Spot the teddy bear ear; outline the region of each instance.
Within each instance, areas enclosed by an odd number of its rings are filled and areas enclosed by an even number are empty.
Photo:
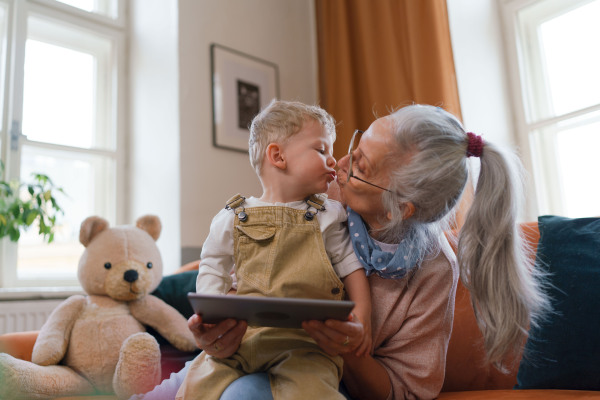
[[[155,241],[159,238],[162,228],[160,220],[157,216],[153,215],[146,215],[139,218],[136,222],[136,226],[141,229],[147,232]]]
[[[88,245],[97,234],[103,231],[108,228],[109,224],[107,220],[97,216],[93,216],[85,219],[81,224],[79,240],[86,248]]]

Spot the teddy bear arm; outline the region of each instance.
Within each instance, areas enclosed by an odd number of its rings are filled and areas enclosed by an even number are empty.
[[[55,309],[50,315],[42,327],[34,346],[32,354],[32,362],[41,365],[52,365],[57,364],[64,356],[68,345],[71,332],[74,323],[78,316],[85,306],[86,300],[84,296],[80,295],[75,295],[68,298]]]
[[[184,351],[195,351],[197,348],[193,335],[189,329],[187,324],[187,320],[174,308],[167,304],[162,300],[152,295],[148,295],[142,299],[130,303],[130,310],[132,314],[138,321],[155,329],[174,346],[178,349]]]

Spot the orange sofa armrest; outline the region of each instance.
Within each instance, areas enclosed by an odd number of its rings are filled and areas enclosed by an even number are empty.
[[[182,266],[173,273],[175,274],[180,273],[188,271],[198,270],[199,268],[199,266],[200,260],[196,260],[191,262],[190,262]]]
[[[538,224],[537,220],[532,222],[521,223],[520,226],[522,232],[534,253],[534,258],[537,251],[538,244],[540,237],[540,233]]]
[[[16,358],[28,361],[31,361],[33,348],[39,333],[39,331],[28,331],[24,332],[9,333],[0,335],[0,352],[8,354]]]

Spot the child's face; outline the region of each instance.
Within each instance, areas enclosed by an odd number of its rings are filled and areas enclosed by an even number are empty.
[[[327,135],[322,126],[316,121],[309,119],[303,125],[302,129],[285,143],[283,152],[286,162],[286,173],[290,187],[301,196],[306,197],[312,194],[326,192],[330,184],[335,178],[335,171],[336,159],[332,156],[333,148],[333,142],[331,136]]]

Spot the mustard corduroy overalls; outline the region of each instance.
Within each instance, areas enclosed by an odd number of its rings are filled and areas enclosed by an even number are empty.
[[[325,250],[324,243],[317,218],[311,218],[317,213],[280,206],[267,206],[244,209],[243,205],[244,197],[237,195],[228,202],[228,206],[237,216],[234,220],[234,250],[235,270],[238,284],[237,295],[308,298],[340,300],[344,297],[343,284],[335,272]],[[331,357],[321,350],[304,330],[266,327],[249,327],[237,352],[229,358],[219,359],[202,353],[193,362],[177,395],[177,399],[219,399],[223,391],[235,380],[243,375],[259,372],[268,372],[274,399],[345,399],[337,390],[342,373],[342,360],[339,356]],[[312,196],[307,202],[310,210],[323,205],[322,199]]]

